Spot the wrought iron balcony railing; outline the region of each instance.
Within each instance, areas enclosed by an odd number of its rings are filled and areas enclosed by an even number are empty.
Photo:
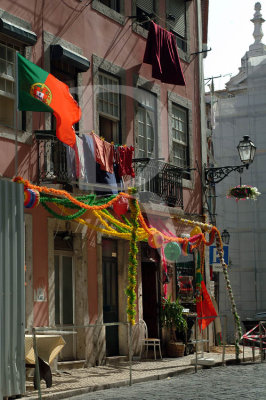
[[[183,208],[183,192],[182,179],[184,171],[176,166],[157,160],[146,158],[134,160],[135,166],[135,185],[138,189],[139,195],[141,201],[150,201],[156,203],[164,203],[169,206]],[[63,143],[58,140],[52,131],[36,131],[35,133],[38,146],[38,178],[39,182],[68,184],[70,181],[67,164],[66,148]]]
[[[163,202],[169,206],[174,207],[179,207],[183,208],[183,191],[182,180],[183,172],[180,168],[164,162],[147,158],[135,159],[135,171],[136,175],[135,182],[139,192],[140,200],[145,201],[149,201],[157,203]]]
[[[39,182],[62,183],[64,184],[69,182],[68,173],[66,155],[66,149],[63,143],[58,140],[53,132],[54,131],[36,131],[35,134],[38,146],[38,176]]]

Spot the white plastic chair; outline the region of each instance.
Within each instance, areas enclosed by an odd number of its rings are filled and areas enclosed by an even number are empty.
[[[149,338],[148,335],[148,329],[146,324],[144,320],[140,319],[139,321],[139,325],[144,331],[144,337],[145,338],[141,339],[141,343],[140,358],[141,360],[142,352],[146,347],[146,359],[148,355],[148,351],[149,347],[153,347],[154,351],[154,358],[156,361],[156,354],[157,348],[158,348],[161,360],[162,358],[160,342],[160,339],[156,338]]]

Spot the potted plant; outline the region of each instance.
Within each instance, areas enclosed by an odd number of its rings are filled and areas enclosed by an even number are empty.
[[[163,298],[162,305],[161,314],[161,318],[162,326],[167,328],[169,331],[170,340],[167,343],[167,352],[169,356],[173,356],[178,357],[184,355],[185,345],[184,343],[177,340],[177,333],[184,334],[187,329],[187,324],[186,320],[183,315],[183,308],[178,299],[174,301],[171,300],[171,295],[167,298]]]
[[[227,195],[227,198],[235,198],[236,201],[250,199],[256,200],[259,195],[261,194],[256,187],[255,187],[248,185],[239,185],[230,189]]]

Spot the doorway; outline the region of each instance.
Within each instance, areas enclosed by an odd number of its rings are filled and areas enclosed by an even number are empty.
[[[118,275],[117,252],[117,240],[103,239],[102,242],[102,265],[103,287],[103,322],[105,323],[118,322]],[[106,326],[106,357],[115,356],[119,354],[118,326]]]
[[[143,318],[147,325],[148,329],[148,333],[150,337],[160,338],[160,304],[161,306],[160,297],[160,284],[159,286],[160,268],[159,256],[157,250],[153,249],[145,243],[143,243],[141,248],[142,260],[141,264],[142,282],[142,290],[143,312]]]

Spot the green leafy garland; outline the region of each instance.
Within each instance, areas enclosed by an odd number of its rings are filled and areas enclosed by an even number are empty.
[[[136,301],[136,288],[137,278],[136,280],[137,272],[137,255],[138,251],[137,242],[137,230],[139,226],[138,220],[138,216],[140,211],[139,206],[137,200],[132,197],[129,201],[129,205],[131,212],[131,221],[133,228],[131,234],[130,246],[128,268],[128,284],[127,288],[125,292],[127,296],[127,308],[128,322],[132,325],[136,324],[135,323],[136,309],[135,305]],[[135,188],[129,188],[129,194],[133,195],[137,193]]]
[[[47,196],[43,196],[41,193],[40,202],[42,205],[50,214],[59,219],[64,220],[73,220],[83,215],[87,210],[76,205],[71,202],[70,200],[66,199]],[[77,200],[82,201],[86,204],[91,205],[99,205],[104,204],[108,202],[116,196],[114,195],[107,197],[102,198],[98,198],[93,194],[91,195],[81,196],[77,197]],[[63,216],[52,209],[46,203],[53,203],[58,204],[71,209],[78,209],[78,211],[71,215],[67,215]]]

